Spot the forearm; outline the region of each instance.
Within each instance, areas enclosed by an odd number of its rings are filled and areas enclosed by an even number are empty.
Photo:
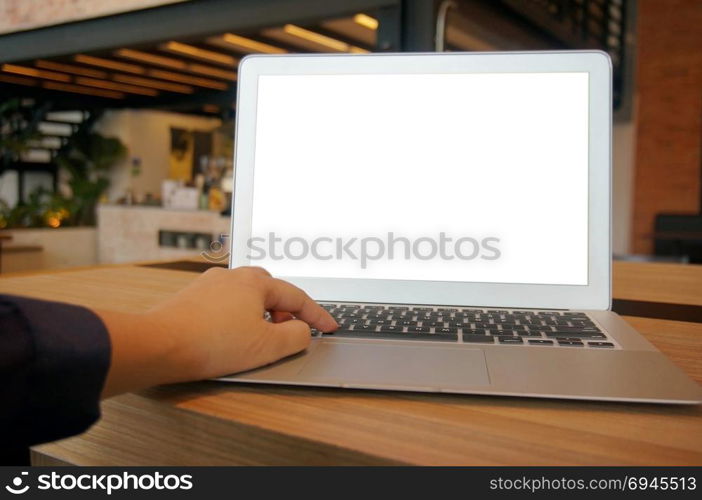
[[[22,297],[0,296],[0,401],[0,440],[7,446],[25,446],[62,438],[85,431],[99,416],[98,399],[108,370],[110,347],[107,331],[98,317],[86,308]]]
[[[184,352],[162,319],[158,318],[155,313],[147,313],[135,314],[98,310],[94,311],[101,319],[108,329],[111,345],[111,364],[101,396],[104,399],[118,394],[157,385],[191,380],[197,376],[187,360],[188,354]]]

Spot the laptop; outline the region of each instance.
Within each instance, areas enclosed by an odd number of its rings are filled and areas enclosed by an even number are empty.
[[[235,178],[231,238],[231,267],[257,265],[298,286],[325,307],[342,326],[333,335],[312,331],[311,346],[305,351],[265,367],[220,378],[224,381],[345,388],[660,403],[696,404],[702,401],[702,389],[611,310],[611,65],[607,54],[595,51],[560,52],[333,55],[257,55],[244,57],[239,67],[236,128]]]

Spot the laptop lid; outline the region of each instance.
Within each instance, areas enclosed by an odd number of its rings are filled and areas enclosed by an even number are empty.
[[[610,200],[611,66],[607,54],[594,51],[568,52],[246,56],[239,65],[235,150],[235,175],[230,266],[258,265],[303,288],[316,300],[603,310],[610,307]]]

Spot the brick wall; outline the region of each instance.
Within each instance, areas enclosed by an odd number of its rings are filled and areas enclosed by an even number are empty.
[[[632,241],[634,253],[651,253],[653,245],[651,237],[655,214],[663,212],[696,213],[700,208],[701,150],[702,144],[702,0],[638,0],[638,42],[636,83],[638,91],[637,129]]]
[[[169,3],[173,3],[186,0],[0,0],[0,34],[5,33],[30,29],[38,27],[97,17]]]

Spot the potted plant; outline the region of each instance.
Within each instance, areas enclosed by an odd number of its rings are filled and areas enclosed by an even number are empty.
[[[95,132],[87,132],[74,135],[67,149],[56,158],[57,164],[68,172],[69,178],[67,183],[71,191],[71,198],[64,198],[66,211],[69,213],[67,223],[76,226],[95,225],[96,219],[96,206],[100,198],[109,186],[108,171],[112,166],[126,157],[127,149],[119,139],[105,137]]]

